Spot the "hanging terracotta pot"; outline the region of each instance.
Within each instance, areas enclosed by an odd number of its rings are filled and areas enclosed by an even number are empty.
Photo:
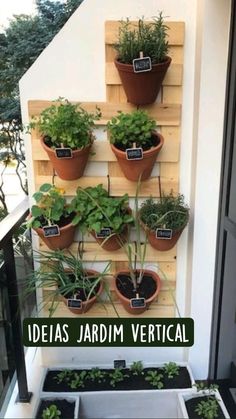
[[[148,241],[153,248],[160,251],[167,251],[172,249],[176,244],[186,225],[184,225],[181,229],[172,231],[172,236],[170,239],[166,238],[157,238],[156,236],[156,232],[150,229],[141,221],[140,222],[141,225],[145,231],[146,232]]]
[[[134,307],[132,301],[136,299],[137,295],[133,288],[133,284],[132,284],[129,271],[125,270],[120,271],[115,275],[113,283],[114,283],[114,289],[116,294],[124,308],[128,313],[136,315],[136,314],[140,314],[146,311],[150,305],[157,297],[159,293],[161,285],[161,281],[159,276],[154,272],[150,270],[143,270],[143,278],[141,283],[138,289],[138,297],[145,300],[145,305],[141,307],[138,306]],[[141,271],[137,269],[136,271],[138,275]]]
[[[92,236],[96,239],[97,243],[105,250],[108,251],[114,251],[120,249],[127,240],[128,231],[128,227],[124,225],[124,229],[122,233],[120,234],[111,234],[111,236],[106,238],[101,238],[97,237],[95,232],[93,231],[90,232]]]
[[[48,155],[53,167],[60,178],[64,180],[75,180],[83,176],[84,171],[88,160],[90,151],[91,149],[92,143],[81,149],[71,151],[72,157],[66,158],[58,158],[54,149],[46,145],[43,136],[40,140],[42,146]]]
[[[116,58],[115,65],[119,73],[121,80],[123,86],[127,97],[128,102],[137,105],[145,105],[149,104],[154,103],[160,90],[162,83],[169,66],[171,62],[171,58],[166,55],[166,59],[161,63],[157,64],[153,64],[151,71],[134,73],[133,64],[126,64],[119,62]]]
[[[64,302],[67,307],[73,314],[80,315],[87,312],[93,305],[95,303],[102,292],[103,288],[103,283],[101,280],[98,285],[98,290],[95,295],[90,298],[83,301],[81,301],[81,307],[79,308],[72,308],[68,306],[68,298],[61,296],[62,301]],[[93,270],[89,270],[86,272],[88,276],[91,276],[96,277],[97,274],[99,277],[99,272]]]
[[[112,150],[116,156],[118,162],[120,166],[122,171],[127,179],[133,181],[138,181],[141,174],[141,180],[147,180],[150,176],[158,155],[164,143],[164,139],[162,135],[156,132],[153,132],[153,137],[156,141],[157,145],[150,148],[150,149],[143,151],[143,158],[139,160],[127,160],[126,152],[119,149],[114,145],[112,143],[111,146]]]
[[[74,236],[76,227],[73,224],[69,223],[68,224],[64,226],[59,228],[60,235],[56,236],[49,237],[45,237],[43,228],[34,228],[34,230],[42,240],[47,246],[49,249],[54,250],[60,249],[60,250],[68,248],[72,244],[74,240]]]

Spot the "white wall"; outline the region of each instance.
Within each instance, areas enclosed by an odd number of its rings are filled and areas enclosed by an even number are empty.
[[[195,188],[195,176],[197,181],[196,185],[195,233],[193,237],[193,217],[191,221],[189,231],[185,231],[180,241],[178,252],[177,299],[182,315],[192,315],[196,323],[195,347],[190,351],[190,359],[198,378],[207,377],[209,340],[214,263],[216,220],[218,196],[219,172],[222,132],[225,68],[225,59],[227,52],[227,37],[229,0],[128,0],[85,0],[64,27],[20,81],[20,85],[23,122],[28,123],[27,100],[32,99],[55,99],[60,96],[79,101],[105,101],[105,68],[104,21],[111,19],[119,20],[128,16],[135,19],[143,15],[147,18],[157,15],[161,9],[167,20],[177,20],[184,21],[186,25],[186,34],[184,64],[184,75],[180,176],[180,190],[185,196],[188,202],[194,202]],[[187,359],[188,351],[172,348],[116,349],[96,349],[96,358],[102,362],[116,358],[137,359],[177,359]],[[69,362],[76,360],[92,362],[94,356],[94,349],[78,349],[58,350],[53,349],[44,351],[44,362]],[[30,191],[33,192],[33,178],[30,143],[27,139],[26,148]],[[218,91],[212,88],[212,83],[215,78],[222,82]],[[200,128],[197,149],[198,121],[198,108],[200,112]],[[200,311],[204,298],[204,324]],[[205,152],[205,138],[212,151]],[[209,292],[202,295],[207,280]],[[201,358],[200,367],[197,357]],[[206,122],[206,131],[202,128]],[[214,106],[209,108],[209,101]],[[215,36],[217,41],[212,45]],[[202,67],[200,67],[202,51]],[[227,25],[222,25],[219,19]],[[210,61],[206,62],[209,54]],[[201,14],[201,7],[205,14]],[[191,289],[191,275],[193,280]],[[191,305],[191,291],[193,296]],[[205,231],[209,232],[206,237]],[[196,161],[196,150],[198,157]]]

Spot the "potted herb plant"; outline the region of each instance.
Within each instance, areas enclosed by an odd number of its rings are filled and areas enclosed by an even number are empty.
[[[71,312],[78,315],[87,312],[98,299],[103,289],[103,281],[104,277],[107,273],[110,264],[108,263],[103,272],[99,272],[85,268],[82,258],[82,254],[80,251],[75,257],[69,250],[66,255],[62,250],[56,250],[53,252],[39,252],[35,259],[40,263],[40,268],[34,271],[27,279],[25,292],[26,296],[39,289],[47,287],[48,292],[42,305],[49,304],[49,314],[52,316],[61,300],[62,300]]]
[[[36,204],[32,206],[30,217],[27,223],[27,228],[33,228],[39,236],[51,250],[68,248],[73,242],[75,230],[75,225],[71,222],[74,216],[69,210],[69,206],[66,202],[62,189],[57,188],[53,185],[47,183],[42,185],[39,189],[33,196],[36,202]]]
[[[178,395],[178,418],[191,419],[229,419],[230,417],[225,406],[218,390],[218,386],[213,384],[209,386],[204,385],[204,383],[195,384],[198,393],[183,393]]]
[[[141,235],[141,231],[138,216],[138,192],[136,192],[135,205],[134,222],[136,234],[136,240],[133,244],[129,239],[123,246],[127,256],[128,264],[128,269],[120,271],[115,274],[113,283],[115,292],[121,303],[126,311],[132,314],[142,314],[158,296],[161,286],[161,280],[159,276],[156,272],[144,268],[147,246],[147,236],[142,242]],[[137,268],[137,262],[138,262],[141,267]]]
[[[56,397],[51,396],[49,397],[44,397],[40,398],[37,407],[36,414],[33,416],[37,419],[66,419],[70,418],[73,419],[77,419],[79,414],[79,397],[65,396],[67,397]]]
[[[121,197],[117,198],[109,196],[107,192],[100,183],[98,186],[84,188],[78,187],[76,197],[71,201],[70,211],[76,214],[72,222],[74,224],[79,226],[80,230],[84,233],[88,231],[105,250],[113,251],[119,249],[123,244],[126,241],[130,224],[134,221],[128,203],[128,195],[126,194]]]
[[[189,219],[189,209],[184,200],[184,196],[180,194],[176,196],[171,193],[167,195],[163,195],[157,202],[151,197],[149,198],[143,203],[139,212],[139,216],[141,224],[147,234],[148,240],[152,247],[160,251],[167,251],[174,247]]]
[[[74,180],[80,178],[83,174],[89,155],[93,141],[92,130],[94,126],[94,121],[99,119],[101,114],[98,108],[95,113],[89,113],[78,104],[73,104],[66,100],[60,99],[42,111],[38,119],[34,118],[29,127],[38,129],[41,135],[41,144],[48,155],[53,167],[60,178],[66,180]]]
[[[144,105],[152,103],[155,101],[160,89],[166,73],[171,62],[171,58],[167,55],[168,49],[167,31],[168,27],[164,22],[162,12],[152,21],[148,23],[144,21],[144,18],[140,19],[135,27],[127,18],[126,21],[121,21],[119,31],[118,41],[114,46],[117,52],[117,56],[115,60],[115,64],[120,76],[128,101],[136,105]]]
[[[146,111],[140,110],[135,110],[134,112],[128,113],[119,112],[117,116],[112,118],[107,124],[107,128],[110,135],[110,139],[111,147],[126,178],[132,181],[138,181],[141,175],[141,180],[147,180],[150,176],[158,154],[163,146],[164,140],[163,136],[156,131],[157,126],[155,121],[149,117]]]

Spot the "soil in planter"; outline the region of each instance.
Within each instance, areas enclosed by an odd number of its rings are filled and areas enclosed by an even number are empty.
[[[190,419],[200,419],[200,417],[195,410],[196,409],[199,402],[208,400],[206,396],[199,396],[201,397],[197,397],[187,400],[189,401],[185,401],[186,408]],[[217,419],[225,419],[225,416],[219,404]]]
[[[151,136],[152,146],[147,146],[149,145],[143,146],[142,147],[143,151],[146,151],[151,149],[151,147],[155,147],[159,145],[160,141],[160,138],[156,136]],[[126,151],[126,148],[128,148],[121,143],[114,143],[115,147],[122,151]],[[140,147],[140,146],[137,142],[136,147]]]
[[[172,380],[168,379],[166,380],[162,368],[150,368],[152,367],[143,369],[144,375],[135,375],[128,369],[123,369],[124,374],[129,376],[119,383],[118,382],[114,388],[110,384],[111,377],[110,379],[108,375],[115,370],[111,369],[103,369],[100,371],[104,371],[107,373],[104,379],[104,382],[100,383],[96,381],[88,380],[84,379],[84,386],[76,389],[71,389],[67,382],[57,383],[56,376],[62,370],[54,370],[48,371],[45,379],[43,387],[43,391],[48,392],[68,392],[77,391],[81,392],[100,391],[112,391],[123,390],[127,391],[132,390],[153,390],[157,389],[144,379],[147,371],[156,371],[164,375],[162,381],[164,385],[163,389],[188,388],[192,386],[190,377],[188,371],[186,367],[180,367],[179,371],[179,375]],[[75,372],[79,373],[85,370],[72,370]]]
[[[146,300],[152,296],[155,292],[157,288],[157,285],[155,280],[149,275],[145,275],[144,273],[141,284],[139,284],[137,291],[135,290],[134,289],[130,276],[124,275],[125,274],[121,274],[117,276],[116,283],[118,289],[123,296],[129,299],[134,298],[135,298],[137,293],[138,293],[140,298],[145,298]]]
[[[86,301],[88,297],[90,290],[87,290],[87,292],[82,288],[78,288],[77,287],[76,292],[72,292],[65,295],[63,296],[68,299],[71,298],[73,298],[75,293],[76,293],[78,299],[83,300],[81,301]],[[91,298],[96,295],[97,295],[98,292],[100,287],[100,282],[98,282],[98,284],[94,287],[93,291],[90,295],[90,299]],[[68,274],[68,278],[69,277],[71,282],[74,283],[75,281],[75,276],[72,274]],[[94,278],[89,280],[91,283],[96,281],[97,279],[98,278]]]
[[[58,228],[61,228],[71,223],[75,215],[74,212],[66,217],[62,216],[59,221],[58,221],[54,223],[60,227]],[[40,223],[42,227],[48,226],[48,221],[42,216],[38,217],[35,219],[38,220]]]
[[[75,402],[70,402],[64,399],[59,400],[55,399],[56,400],[50,399],[52,400],[42,400],[40,403],[39,408],[36,415],[36,419],[41,419],[42,417],[43,410],[50,406],[50,405],[55,404],[57,407],[61,412],[61,414],[60,419],[73,419],[74,417]]]

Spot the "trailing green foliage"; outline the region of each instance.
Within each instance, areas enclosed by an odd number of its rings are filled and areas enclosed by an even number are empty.
[[[175,377],[173,376],[178,376],[179,374],[180,367],[174,362],[168,362],[170,363],[165,363],[163,369],[168,378],[171,379]]]
[[[61,189],[57,188],[53,185],[49,184],[44,184],[40,186],[40,187],[38,192],[34,193],[33,197],[36,201],[36,205],[33,205],[31,209],[31,218],[28,220],[27,225],[28,228],[35,228],[42,227],[45,225],[51,225],[59,221],[63,217],[68,217],[69,213],[68,207],[66,203],[66,200]]]
[[[120,368],[116,368],[111,372],[109,373],[110,383],[111,386],[114,387],[120,382],[124,381],[124,379],[128,377],[128,375],[124,373],[124,371]]]
[[[156,121],[150,118],[147,112],[142,110],[136,110],[130,113],[123,113],[122,111],[118,112],[118,116],[114,117],[108,122],[107,127],[110,134],[110,142],[118,147],[124,149],[128,148],[132,148],[134,143],[136,143],[136,147],[141,147],[145,149],[151,148],[153,144],[152,134],[156,127]]]
[[[46,143],[53,148],[64,146],[73,149],[79,149],[89,145],[92,141],[92,129],[94,126],[94,121],[99,119],[101,115],[100,111],[97,107],[95,113],[89,113],[79,105],[70,103],[68,100],[59,98],[56,103],[45,109],[40,114],[39,119],[35,118],[33,120],[29,125],[29,128],[38,128],[40,132],[45,138]]]
[[[142,361],[134,361],[130,366],[130,370],[132,373],[132,374],[137,376],[140,375],[144,375],[143,369],[143,365]]]
[[[175,230],[179,230],[187,224],[189,217],[189,207],[185,204],[183,195],[179,194],[175,197],[171,192],[170,194],[162,196],[158,201],[154,201],[152,197],[148,198],[141,206],[140,213],[140,218],[145,225],[151,230],[155,231],[157,227],[158,228],[165,228]]]
[[[92,231],[99,233],[101,229],[107,227],[111,228],[112,233],[121,233],[123,230],[125,225],[133,223],[133,218],[128,209],[128,193],[119,198],[109,197],[107,192],[100,183],[97,187],[88,187],[84,189],[78,186],[76,196],[72,201],[70,207],[70,211],[77,214],[71,223],[78,224],[81,232]]]
[[[42,419],[60,419],[61,413],[61,412],[57,407],[55,404],[52,404],[45,409],[44,408],[42,415]]]
[[[163,375],[159,373],[156,371],[148,371],[146,375],[145,380],[149,382],[153,387],[160,389],[164,388],[162,387],[164,386],[162,381]]]
[[[162,12],[160,12],[158,17],[154,18],[153,21],[148,23],[143,20],[145,18],[139,19],[138,26],[134,27],[128,18],[124,21],[120,21],[120,26],[118,40],[114,46],[117,51],[119,61],[126,64],[132,64],[133,59],[139,58],[141,50],[145,56],[150,57],[153,64],[155,64],[163,62],[168,52],[168,46],[167,33],[168,27],[164,22]]]

